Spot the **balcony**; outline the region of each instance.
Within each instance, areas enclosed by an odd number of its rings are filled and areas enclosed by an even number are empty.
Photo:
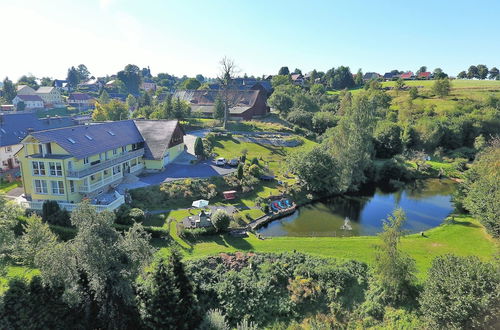
[[[111,167],[140,156],[144,155],[144,149],[142,148],[137,150],[128,152],[122,155],[112,159],[105,161],[101,162],[97,164],[81,170],[74,171],[68,170],[67,173],[67,179],[80,179]]]
[[[124,196],[118,193],[119,192],[114,192],[114,200],[109,202],[108,204],[90,204],[99,212],[106,211],[112,211],[116,209],[120,206],[125,202]],[[21,206],[27,209],[36,210],[42,210],[43,205],[44,201],[31,201],[23,200],[18,202]],[[78,207],[78,204],[62,202],[57,202],[61,208],[71,212]]]
[[[121,172],[103,179],[95,183],[85,186],[86,185],[81,185],[78,190],[78,192],[83,193],[89,193],[94,191],[117,180],[121,179],[123,176]]]

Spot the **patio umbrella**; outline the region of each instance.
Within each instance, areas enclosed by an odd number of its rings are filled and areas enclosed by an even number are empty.
[[[205,200],[195,200],[197,201],[193,201],[192,206],[196,208],[201,208],[205,207],[209,205],[209,201]]]

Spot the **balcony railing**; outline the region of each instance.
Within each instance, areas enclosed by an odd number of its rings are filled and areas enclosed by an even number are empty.
[[[108,177],[89,185],[81,185],[78,190],[81,193],[87,193],[92,192],[102,187],[122,178],[123,176],[121,172],[114,175]]]
[[[105,205],[99,204],[100,205],[91,204],[96,208],[97,212],[101,212],[105,210],[112,211],[116,209],[125,202],[124,196],[119,194],[120,193],[114,192],[116,198],[110,203]],[[42,210],[43,205],[44,201],[23,201],[19,203],[25,208],[33,210]],[[78,207],[78,204],[62,202],[57,202],[61,208],[71,212]]]
[[[68,179],[79,179],[93,174],[124,162],[143,155],[145,150],[142,148],[137,150],[128,152],[122,155],[112,159],[105,161],[101,162],[97,164],[84,169],[75,171],[69,170],[67,171],[67,175]]]

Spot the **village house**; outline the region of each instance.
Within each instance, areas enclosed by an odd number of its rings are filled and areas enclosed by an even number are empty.
[[[13,156],[22,148],[21,140],[31,132],[63,127],[75,125],[75,122],[69,117],[46,118],[42,119],[38,118],[36,114],[28,113],[23,114],[15,113],[10,114],[0,114],[0,170],[6,170],[16,168],[19,166],[19,161]]]
[[[410,71],[403,73],[401,76],[401,78],[404,80],[414,80],[415,78],[415,76],[413,72],[411,71]]]
[[[417,75],[417,79],[424,80],[428,80],[432,78],[432,76],[431,72],[421,72]]]
[[[80,110],[78,111],[85,110],[86,110],[94,108],[94,104],[95,100],[88,94],[84,93],[71,93],[68,98],[68,104],[73,107],[74,107]]]
[[[149,79],[145,79],[142,83],[141,85],[141,89],[147,92],[154,91],[156,90],[156,85],[153,81]]]
[[[373,72],[368,72],[364,74],[363,79],[365,81],[375,80],[380,78],[381,76],[380,74]]]
[[[44,103],[41,97],[37,95],[32,95],[28,94],[24,95],[20,95],[18,94],[12,101],[13,104],[16,108],[18,110],[20,109],[19,105],[20,103],[24,103],[24,109],[27,110],[43,109],[44,107]]]
[[[250,120],[254,118],[262,117],[268,114],[270,109],[267,105],[267,92],[260,86],[253,86],[254,89],[246,90],[229,90],[228,95],[229,103],[232,105],[229,110],[230,119],[239,120]],[[215,109],[215,101],[222,91],[218,90],[178,90],[173,95],[173,99],[178,98],[186,102],[190,105],[192,113],[196,113],[206,117],[212,117]]]
[[[302,75],[303,74],[291,74],[291,77],[290,75],[293,84],[298,85],[303,85],[304,83],[304,79]]]
[[[43,86],[38,88],[35,93],[42,99],[46,108],[50,108],[59,107],[63,106],[64,103],[60,93],[58,89],[54,87],[51,87]]]
[[[126,177],[146,171],[161,171],[184,150],[183,131],[178,122],[174,120],[127,120],[123,121],[110,122],[53,129],[30,133],[21,141],[22,147],[17,153],[21,168],[25,199],[21,204],[30,209],[41,210],[44,200],[56,200],[61,207],[71,211],[83,200],[89,200],[100,211],[117,209],[124,201],[124,196],[115,189]]]

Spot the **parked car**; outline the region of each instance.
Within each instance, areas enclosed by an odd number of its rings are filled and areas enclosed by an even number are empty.
[[[225,158],[221,157],[219,158],[217,158],[215,162],[215,165],[220,166],[224,166],[226,165],[226,161]]]
[[[231,159],[228,164],[233,167],[234,167],[238,166],[239,162],[240,161],[236,158],[232,159]]]

